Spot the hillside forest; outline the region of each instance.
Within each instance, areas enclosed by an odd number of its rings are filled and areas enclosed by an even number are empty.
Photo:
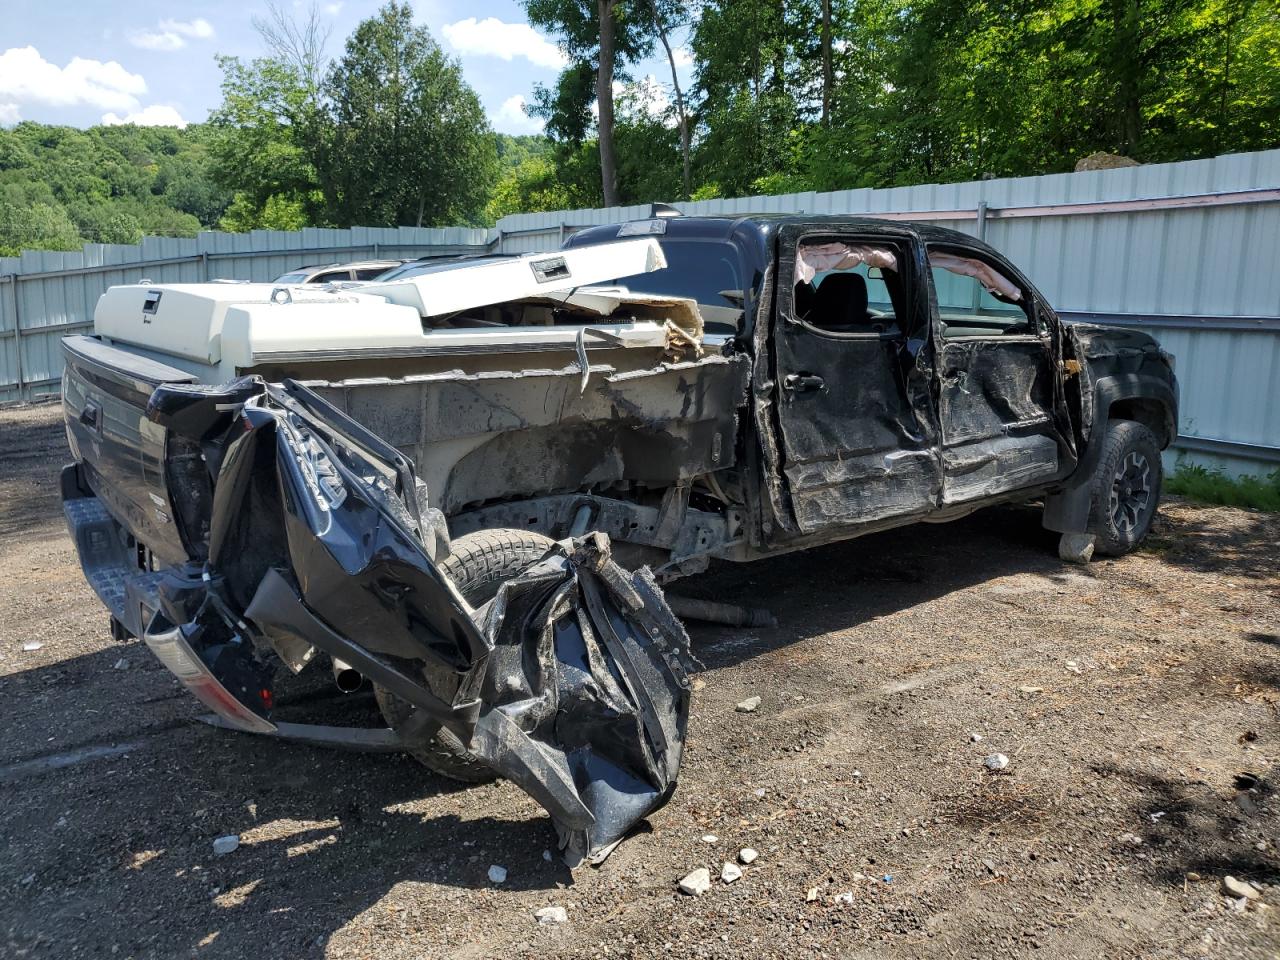
[[[253,60],[219,57],[223,98],[207,121],[183,127],[100,126],[82,129],[25,122],[0,130],[0,256],[26,249],[77,249],[82,242],[135,243],[144,235],[191,236],[201,230],[297,229],[306,226],[481,225],[515,212],[799,191],[891,186],[1067,171],[1090,153],[1115,154],[1144,164],[1280,146],[1280,4],[1263,0],[523,0],[531,23],[558,44],[568,62],[554,83],[531,90],[528,111],[544,123],[544,136],[495,134],[462,70],[404,3],[393,0],[356,28],[334,53],[317,17],[275,7],[257,24],[264,52]],[[656,58],[671,65],[662,77],[640,76],[637,67]],[[679,83],[681,57],[691,58],[691,83]]]

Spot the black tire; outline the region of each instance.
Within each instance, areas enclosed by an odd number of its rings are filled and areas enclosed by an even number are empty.
[[[1141,423],[1125,420],[1112,420],[1109,425],[1102,452],[1093,480],[1089,531],[1095,535],[1095,553],[1107,556],[1121,556],[1135,549],[1147,536],[1157,509],[1162,485],[1162,465],[1159,444],[1151,430]]]
[[[439,564],[442,571],[448,575],[471,606],[478,607],[495,598],[502,583],[543,557],[553,542],[550,538],[536,532],[516,529],[480,530],[452,541],[452,553]],[[482,783],[496,779],[496,774],[477,759],[453,733],[437,726],[423,731],[406,744],[406,751],[423,765],[442,776],[468,783]],[[415,707],[375,684],[375,696],[384,719],[392,729],[400,730],[413,714]]]

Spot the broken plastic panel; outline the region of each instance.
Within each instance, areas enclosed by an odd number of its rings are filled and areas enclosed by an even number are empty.
[[[218,681],[237,676],[230,690],[252,691],[259,671],[282,651],[322,649],[413,706],[429,723],[447,728],[486,764],[525,790],[550,812],[568,863],[603,856],[644,815],[666,802],[675,787],[688,715],[687,636],[647,572],[629,574],[610,560],[608,539],[599,533],[559,545],[542,561],[507,583],[486,609],[472,611],[432,559],[430,531],[411,464],[399,452],[300,385],[269,386],[247,379],[239,387],[258,386],[257,396],[241,397],[237,414],[223,412],[226,433],[210,441],[211,418],[197,416],[197,389],[169,399],[161,387],[151,405],[152,412],[182,410],[169,424],[197,426],[210,463],[218,465],[209,509],[207,561],[167,572],[150,644],[195,693],[237,729],[270,733],[270,689],[261,690],[262,711],[249,708]],[[209,391],[211,405],[226,395]]]

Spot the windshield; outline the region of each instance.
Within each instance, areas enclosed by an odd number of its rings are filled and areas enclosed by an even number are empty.
[[[737,333],[741,326],[744,288],[737,248],[728,242],[700,240],[664,240],[660,241],[668,266],[660,270],[616,279],[610,284],[625,287],[633,293],[644,293],[692,299],[698,303],[708,331],[716,333]]]
[[[277,278],[274,282],[280,284],[289,284],[304,283],[310,274],[306,271],[294,272],[285,274]]]

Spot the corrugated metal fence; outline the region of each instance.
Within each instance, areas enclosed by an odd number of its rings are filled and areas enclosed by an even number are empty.
[[[688,215],[786,212],[863,214],[942,224],[982,237],[1020,264],[1066,318],[1148,329],[1177,356],[1183,409],[1177,455],[1238,472],[1265,472],[1280,467],[1280,149],[1188,162],[1079,173],[876,190],[869,189],[681,203]],[[485,249],[519,252],[555,249],[569,233],[586,226],[649,216],[648,206],[517,215],[502,219],[495,230],[399,228],[203,234],[194,239],[149,238],[137,246],[88,245],[79,253],[26,252],[20,258],[0,258],[0,401],[56,391],[61,368],[60,336],[90,327],[97,298],[111,284],[139,281],[174,282],[219,278],[269,280],[303,263]]]
[[[1089,172],[876,190],[869,189],[679,203],[686,215],[766,213],[859,214],[935,223],[982,237],[1017,262],[1066,318],[1148,330],[1178,357],[1182,436],[1173,455],[1236,472],[1268,472],[1280,467],[1280,149],[1194,161]],[[517,215],[504,218],[497,226],[497,248],[507,251],[540,251],[555,248],[565,237],[581,227],[649,216],[649,206]]]
[[[24,251],[20,257],[0,258],[0,402],[57,393],[62,369],[61,337],[90,329],[97,299],[110,286],[146,279],[158,283],[197,282],[218,278],[269,281],[302,264],[369,259],[411,258],[430,254],[484,251],[487,237],[484,229],[456,228],[355,228],[347,229],[306,229],[298,232],[259,231],[243,234],[208,232],[193,238],[145,238],[140,245],[87,244],[80,252]]]

